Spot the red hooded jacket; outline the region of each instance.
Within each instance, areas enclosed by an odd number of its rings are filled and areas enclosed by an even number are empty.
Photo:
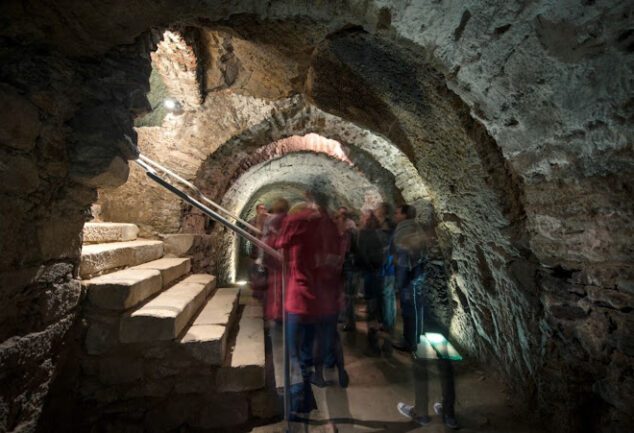
[[[288,216],[283,225],[279,236],[275,242],[275,247],[284,249],[288,275],[285,306],[287,312],[314,317],[337,314],[340,309],[342,290],[342,266],[343,262],[342,247],[343,240],[339,233],[336,224],[324,210],[306,209],[294,215]]]

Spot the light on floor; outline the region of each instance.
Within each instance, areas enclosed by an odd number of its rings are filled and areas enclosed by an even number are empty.
[[[419,358],[430,359],[445,359],[458,361],[463,359],[451,343],[440,333],[426,333],[420,337],[420,341],[417,350],[417,355]]]
[[[443,335],[438,333],[425,333],[425,335],[431,344],[441,344],[447,341]]]

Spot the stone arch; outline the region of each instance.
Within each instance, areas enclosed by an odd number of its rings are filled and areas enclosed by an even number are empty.
[[[380,201],[389,201],[390,197],[385,189],[372,183],[362,171],[356,169],[337,159],[327,156],[323,153],[291,152],[279,157],[266,160],[251,167],[234,182],[224,194],[221,204],[231,212],[238,215],[245,215],[246,205],[254,200],[261,189],[279,182],[290,183],[306,190],[314,179],[320,176],[327,179],[330,188],[327,192],[333,206],[345,205],[353,209],[374,208]],[[215,236],[217,273],[220,280],[234,281],[237,264],[237,238],[224,230],[220,230]],[[228,267],[220,265],[228,262]]]
[[[231,183],[250,167],[269,158],[297,151],[315,151],[324,153],[359,168],[363,171],[376,173],[376,177],[393,177],[393,181],[405,202],[412,203],[429,202],[431,197],[427,187],[411,162],[398,148],[381,136],[335,116],[327,113],[296,97],[289,100],[285,108],[276,110],[274,120],[268,119],[246,130],[217,147],[207,160],[202,163],[196,177],[197,185],[213,198],[220,199]],[[311,141],[310,134],[316,134],[328,139],[324,141]],[[201,171],[207,172],[206,177],[209,181],[202,180]],[[233,173],[229,176],[222,176],[227,173]]]

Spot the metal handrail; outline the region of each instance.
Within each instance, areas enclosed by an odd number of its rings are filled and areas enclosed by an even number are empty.
[[[235,215],[225,208],[211,200],[202,193],[199,188],[187,180],[160,164],[144,155],[139,154],[139,159],[148,165],[163,172],[194,191],[204,202],[212,206],[217,210],[234,219],[235,221],[248,228],[257,234],[261,234],[261,230],[246,221]]]
[[[199,209],[218,222],[250,241],[271,256],[282,262],[283,258],[282,254],[265,243],[248,231],[231,222],[224,217],[189,195],[185,192],[180,190],[163,179],[157,174],[155,170],[142,160],[133,160],[143,168],[151,179],[160,184],[171,192],[178,196],[184,201],[193,206]]]
[[[133,161],[146,171],[147,176],[180,198],[187,203],[197,208],[219,223],[241,236],[249,240],[280,263],[282,276],[282,300],[286,299],[286,282],[287,270],[283,252],[278,251],[263,242],[251,233],[229,221],[224,217],[189,195],[185,192],[172,185],[157,174],[153,166],[198,192],[203,197],[196,187],[181,177],[156,163],[148,158],[140,155],[139,159]],[[288,345],[286,338],[287,314],[284,308],[283,321],[283,335],[284,359],[283,363],[285,387],[284,388],[284,415],[287,425],[287,431],[290,431],[290,391],[289,387],[290,383],[290,357]]]

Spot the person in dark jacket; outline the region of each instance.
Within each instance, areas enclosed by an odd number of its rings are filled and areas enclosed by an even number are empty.
[[[395,218],[397,225],[390,245],[394,255],[395,269],[395,286],[399,293],[403,323],[403,340],[393,346],[398,349],[412,352],[416,350],[419,337],[422,331],[423,321],[423,303],[422,290],[425,277],[424,268],[427,257],[428,239],[421,225],[415,219],[417,210],[411,205],[402,205],[396,209]]]
[[[384,248],[384,253],[382,271],[383,282],[382,287],[382,322],[384,334],[384,341],[381,349],[385,356],[391,356],[393,347],[394,332],[396,317],[395,267],[393,253],[389,247],[391,243],[396,225],[391,218],[393,213],[391,205],[385,202],[381,202],[375,210],[375,214],[379,223],[379,228],[382,232],[387,242]]]
[[[381,314],[383,280],[381,275],[383,262],[385,244],[387,242],[383,233],[379,228],[378,220],[372,211],[367,211],[362,214],[361,225],[358,235],[356,253],[359,268],[363,275],[364,289],[364,296],[367,304],[368,318],[368,354],[372,356],[380,355],[380,351],[378,340],[379,323]]]
[[[344,255],[343,272],[343,276],[344,286],[343,290],[344,296],[344,308],[341,319],[344,323],[343,330],[347,332],[355,331],[356,327],[356,322],[354,305],[356,286],[356,261],[354,252],[356,248],[358,230],[354,221],[350,218],[350,214],[347,207],[340,207],[336,216],[336,220],[340,235],[342,236],[342,250]]]

